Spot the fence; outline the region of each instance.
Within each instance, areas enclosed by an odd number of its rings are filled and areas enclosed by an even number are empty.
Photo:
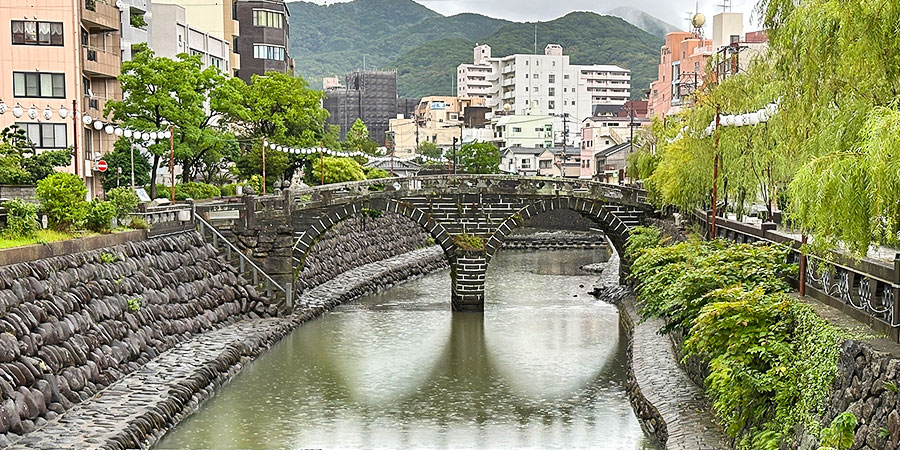
[[[871,258],[856,259],[844,252],[833,251],[823,256],[802,254],[802,243],[793,237],[777,231],[774,223],[764,223],[759,226],[716,217],[716,237],[743,243],[763,242],[784,245],[790,247],[789,262],[799,263],[802,257],[807,257],[805,282],[807,295],[817,299],[844,312],[896,341],[900,341],[900,275],[900,253],[896,253],[893,263]],[[701,226],[705,232],[704,237],[709,238],[711,213],[698,210],[689,215],[690,222]],[[800,279],[793,279],[794,284],[799,286]]]

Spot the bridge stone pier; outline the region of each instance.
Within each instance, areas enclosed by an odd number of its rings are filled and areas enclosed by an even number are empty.
[[[591,220],[606,233],[616,250],[621,254],[630,228],[639,224],[650,208],[645,199],[643,190],[583,180],[495,175],[441,175],[405,178],[374,180],[292,190],[284,197],[291,202],[287,210],[295,239],[292,252],[294,269],[303,267],[307,253],[320,236],[336,224],[355,214],[370,214],[395,213],[408,217],[425,229],[444,251],[450,264],[452,279],[452,310],[457,311],[484,311],[484,287],[487,267],[507,235],[530,217],[555,209],[571,209]]]

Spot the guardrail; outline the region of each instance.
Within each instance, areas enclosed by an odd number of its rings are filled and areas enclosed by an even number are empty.
[[[150,227],[148,233],[148,237],[157,237],[184,231],[193,228],[193,206],[189,204],[179,204],[177,205],[172,205],[153,207],[144,207],[140,210],[131,214],[132,218],[139,218],[144,220]]]
[[[209,241],[215,248],[220,248],[224,247],[226,258],[229,263],[233,263],[235,255],[239,261],[237,261],[239,270],[242,275],[249,275],[250,280],[254,286],[262,286],[266,296],[271,297],[274,291],[280,291],[284,295],[287,308],[292,308],[292,287],[290,282],[285,286],[281,285],[268,275],[218,231],[217,229],[198,215],[195,219],[197,223],[197,229],[205,241],[209,234]]]
[[[857,259],[842,251],[832,251],[824,257],[803,254],[801,241],[777,231],[773,223],[765,223],[759,226],[735,221],[716,216],[716,237],[744,243],[761,242],[778,244],[788,246],[791,250],[788,257],[789,262],[799,263],[801,258],[807,257],[805,282],[807,294],[841,310],[896,340],[900,341],[900,253],[896,253],[893,263],[871,258]],[[689,220],[702,226],[705,231],[704,237],[709,238],[709,227],[712,212],[696,210],[689,215]],[[792,279],[799,287],[800,279]]]

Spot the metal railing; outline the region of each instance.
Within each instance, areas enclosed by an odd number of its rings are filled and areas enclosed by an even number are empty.
[[[281,291],[285,297],[285,304],[288,309],[292,308],[292,287],[290,282],[283,286],[277,282],[258,266],[226,238],[213,226],[197,215],[195,219],[198,225],[198,231],[205,241],[208,232],[210,236],[210,242],[215,248],[220,248],[220,244],[224,246],[226,258],[231,263],[235,254],[238,258],[238,267],[241,275],[250,274],[250,280],[254,286],[258,286],[262,285],[267,297],[271,297],[275,290]]]

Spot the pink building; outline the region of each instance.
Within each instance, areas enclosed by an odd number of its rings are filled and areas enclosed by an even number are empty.
[[[657,80],[651,83],[649,101],[649,117],[662,117],[673,111],[673,107],[680,109],[683,100],[687,99],[704,79],[708,59],[712,56],[712,41],[708,39],[702,39],[690,32],[674,32],[666,35],[665,42],[661,49]]]
[[[3,0],[0,4],[0,36],[8,36],[0,46],[0,100],[4,106],[0,106],[0,129],[15,124],[24,129],[38,151],[73,147],[77,141],[78,150],[74,163],[66,169],[85,178],[91,196],[100,193],[100,187],[94,167],[101,154],[112,150],[113,137],[84,125],[80,116],[85,113],[93,118],[101,118],[107,99],[121,99],[121,91],[117,79],[121,66],[120,33],[120,11],[111,0]]]

